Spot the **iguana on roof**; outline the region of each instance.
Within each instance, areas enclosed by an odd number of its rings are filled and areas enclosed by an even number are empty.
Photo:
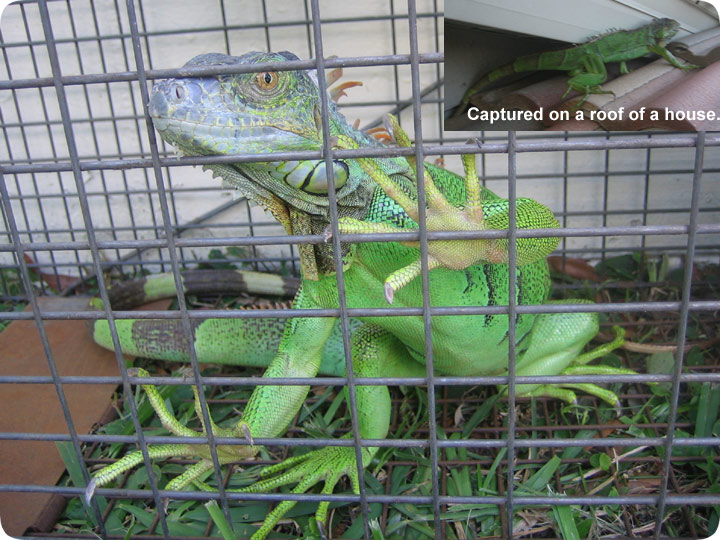
[[[569,72],[568,88],[563,97],[573,90],[583,94],[580,104],[591,94],[610,93],[602,90],[601,86],[607,79],[606,64],[619,62],[621,74],[629,72],[625,62],[651,54],[657,54],[679,69],[692,69],[698,66],[682,63],[667,49],[666,44],[678,31],[679,23],[672,19],[660,18],[638,29],[613,31],[599,36],[583,44],[556,51],[547,51],[519,57],[513,62],[492,70],[484,76],[466,91],[453,116],[462,115],[468,107],[473,97],[491,87],[494,83],[517,73],[551,70]]]
[[[323,143],[321,93],[314,71],[274,71],[271,64],[296,59],[291,53],[249,53],[239,58],[211,53],[194,58],[188,65],[263,64],[257,73],[166,80],[155,84],[149,110],[160,136],[186,155],[264,154],[268,161],[209,165],[224,182],[272,212],[289,234],[325,234],[330,223],[328,173],[334,173],[340,233],[418,231],[417,182],[421,176],[427,195],[427,226],[430,231],[506,231],[509,225],[509,201],[480,186],[472,156],[463,156],[465,177],[407,157],[334,159],[330,172],[324,160],[278,161],[272,151],[319,150]],[[493,309],[508,305],[510,292],[509,247],[506,234],[492,237],[434,241],[428,245],[429,287],[432,306],[489,307],[488,313],[432,317],[432,337],[435,371],[449,376],[507,374],[510,317]],[[624,373],[629,370],[586,364],[620,344],[622,339],[590,352],[582,352],[599,328],[595,313],[519,313],[515,318],[518,375]],[[416,307],[423,305],[417,242],[342,243],[344,284],[348,308],[378,308],[387,306]],[[361,317],[352,334],[352,366],[357,377],[422,377],[426,376],[424,326],[422,316],[378,316]],[[281,436],[299,410],[308,394],[309,386],[261,385],[256,386],[241,417],[228,426],[203,426],[218,436],[236,437],[245,443],[217,447],[221,465],[257,455],[256,439]],[[336,325],[336,318],[304,315],[288,319],[279,340],[265,342],[272,356],[264,377],[315,377],[321,368],[322,357]],[[323,483],[322,494],[330,494],[342,476],[348,476],[356,493],[360,482],[354,447],[330,446],[290,459],[269,469],[264,479],[240,491],[259,492],[296,482],[295,494]],[[293,305],[296,309],[337,308],[339,300],[333,245],[320,240],[317,244],[300,243],[302,283]],[[546,258],[559,240],[548,235],[518,239],[515,301],[521,305],[547,303],[550,283]],[[384,439],[389,431],[391,406],[389,389],[381,384],[356,386],[359,432],[363,439]],[[156,459],[178,456],[201,458],[164,487],[177,491],[191,484],[211,490],[201,479],[213,466],[207,444],[150,445],[150,455]],[[550,396],[574,403],[576,390],[590,393],[616,406],[617,395],[593,384],[526,384],[516,387],[521,396]],[[349,125],[331,101],[328,106],[330,134],[341,148],[382,147],[377,140]],[[532,199],[518,198],[515,205],[518,229],[555,228],[558,224],[550,209]],[[86,495],[142,462],[142,455],[137,450],[96,473]],[[165,427],[179,437],[198,435],[175,419],[152,385],[143,385]],[[252,340],[258,333],[228,331],[217,335],[210,324],[195,336],[204,340],[197,353],[233,340]],[[271,512],[253,538],[264,538],[295,501],[284,501]],[[121,329],[121,341],[152,340],[152,332],[136,332],[132,322]],[[399,146],[408,146],[411,142],[391,116],[386,127]],[[319,504],[316,519],[321,532],[327,529],[328,501]],[[362,446],[362,464],[366,467],[379,448]],[[239,365],[259,363],[244,356],[233,359]]]

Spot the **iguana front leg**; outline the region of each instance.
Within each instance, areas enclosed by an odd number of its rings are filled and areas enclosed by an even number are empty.
[[[317,484],[323,482],[322,494],[331,494],[342,477],[348,476],[353,493],[359,493],[359,478],[354,447],[331,446],[288,459],[281,463],[264,469],[261,473],[262,479],[248,487],[232,491],[247,492],[266,492],[285,485],[296,484],[292,493],[304,493]],[[394,335],[374,324],[365,324],[353,334],[351,343],[354,374],[359,377],[425,377],[425,367],[411,358],[405,347]],[[382,439],[387,436],[390,422],[391,404],[388,388],[383,385],[361,385],[356,387],[357,418],[361,439]],[[297,501],[283,501],[270,512],[257,532],[252,536],[253,540],[262,540],[284,515],[295,505]],[[319,503],[316,515],[316,522],[322,534],[327,528],[328,501]],[[362,447],[362,465],[367,466],[377,451],[378,447]]]
[[[507,230],[509,225],[509,201],[487,196],[480,186],[476,172],[474,155],[463,155],[465,198],[464,206],[458,207],[451,204],[436,182],[425,163],[422,171],[426,198],[426,223],[428,231],[462,231]],[[482,239],[436,240],[428,243],[428,265],[430,270],[441,267],[453,270],[461,270],[477,264],[508,263],[508,238]],[[368,175],[417,223],[418,217],[417,191],[409,195],[389,176],[384,172],[376,160],[359,158],[358,162]],[[519,198],[516,202],[518,228],[555,228],[559,225],[552,212],[546,207],[531,199]],[[554,250],[558,242],[557,238],[522,238],[517,241],[517,265],[523,265],[536,261],[546,256]],[[412,263],[391,273],[385,281],[385,298],[391,304],[396,291],[406,285],[420,274],[421,267],[419,258]],[[351,218],[340,218],[339,229],[341,233],[397,232],[403,230],[387,223],[377,223]],[[412,144],[393,116],[386,116],[386,127],[400,146],[408,147]],[[358,143],[347,137],[338,137],[338,146],[344,148],[356,148]],[[414,158],[407,158],[417,183],[418,171]],[[406,245],[417,247],[418,242],[401,242]],[[442,169],[434,169],[436,175],[446,174]]]
[[[676,57],[672,53],[667,47],[659,44],[654,44],[650,46],[650,51],[660,56],[668,62],[673,66],[685,70],[690,70],[698,68],[700,66],[693,64],[687,64],[682,62]]]

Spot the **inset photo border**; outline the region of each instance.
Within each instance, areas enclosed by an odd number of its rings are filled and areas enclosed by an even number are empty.
[[[720,29],[716,8],[705,2],[691,3],[686,0],[672,0],[660,6],[650,0],[630,3],[616,0],[585,2],[566,0],[496,2],[492,0],[446,0],[445,43],[446,90],[444,131],[507,130],[595,130],[618,131],[655,130],[685,131],[720,130]]]

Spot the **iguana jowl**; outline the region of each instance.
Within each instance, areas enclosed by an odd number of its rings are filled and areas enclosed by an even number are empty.
[[[160,136],[186,155],[267,153],[267,162],[209,166],[226,183],[271,211],[290,234],[323,233],[329,224],[327,171],[323,160],[274,161],[272,151],[321,149],[320,91],[312,71],[264,71],[257,73],[168,80],[156,84],[149,108]],[[417,176],[422,176],[427,192],[427,223],[430,230],[505,230],[508,226],[508,201],[479,186],[472,157],[464,157],[465,178],[425,163],[420,167],[411,159],[398,158],[334,160],[341,233],[417,230]],[[507,238],[486,239],[439,241],[429,243],[430,295],[433,306],[501,306],[509,303]],[[597,373],[629,373],[623,369],[585,365],[622,341],[582,354],[583,348],[598,330],[597,316],[590,313],[521,314],[516,317],[518,375]],[[391,301],[397,306],[417,307],[423,304],[418,251],[413,243],[371,242],[342,247],[347,305],[351,308],[378,308]],[[440,373],[459,376],[501,374],[507,371],[509,321],[506,313],[433,317],[432,336],[435,369]],[[417,317],[376,316],[360,318],[352,337],[352,365],[358,377],[421,377],[425,375],[423,318]],[[229,427],[204,426],[218,436],[247,438],[275,437],[283,433],[301,407],[308,391],[308,386],[258,385],[240,419]],[[347,474],[356,492],[359,481],[353,448],[330,446],[287,461],[269,470],[277,474],[248,487],[243,491],[264,491],[297,481],[294,492],[303,492],[323,481],[323,494],[331,493],[341,477]],[[290,318],[264,377],[314,377],[319,371],[322,352],[335,326],[335,319],[324,317]],[[338,292],[331,244],[320,243],[301,250],[302,284],[294,303],[295,308],[338,308]],[[518,304],[541,304],[548,300],[550,281],[545,256],[557,246],[556,237],[518,239],[516,297]],[[359,431],[363,439],[382,439],[389,433],[390,397],[386,386],[364,385],[356,387]],[[178,490],[192,483],[209,490],[198,478],[212,468],[208,447],[188,444],[151,446],[151,457],[193,456],[201,459],[165,487]],[[521,395],[545,395],[573,402],[577,388],[616,405],[616,395],[592,384],[526,385],[516,387]],[[331,102],[329,111],[331,135],[344,148],[380,146],[379,142],[349,125]],[[551,211],[535,201],[519,197],[516,202],[518,229],[557,227]],[[289,53],[249,53],[239,58],[211,53],[193,59],[189,65],[256,64],[296,59]],[[97,473],[87,495],[143,461],[139,452],[133,452]],[[197,435],[174,418],[152,385],[144,386],[165,427],[177,436]],[[259,449],[251,445],[219,445],[218,454],[222,464],[254,456]],[[254,537],[263,539],[294,502],[286,501],[274,508]],[[409,145],[409,139],[391,118],[387,127],[399,145]],[[329,505],[323,501],[315,515],[322,531]],[[363,464],[367,465],[378,448],[362,447]],[[239,366],[253,362],[242,357],[235,360]]]
[[[652,53],[660,56],[676,67],[683,69],[692,69],[697,66],[682,63],[667,49],[666,44],[677,33],[679,25],[675,20],[662,18],[635,30],[621,30],[601,35],[583,44],[560,50],[543,52],[519,57],[513,62],[490,71],[466,91],[455,112],[455,116],[463,115],[474,96],[491,87],[494,83],[517,73],[552,70],[569,72],[568,87],[565,96],[573,89],[583,94],[580,104],[591,94],[600,93],[610,93],[599,88],[607,79],[606,64],[619,62],[621,73],[628,73],[626,62]]]

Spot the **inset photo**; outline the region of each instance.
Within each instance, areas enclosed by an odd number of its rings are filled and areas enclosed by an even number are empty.
[[[541,2],[526,0],[445,0],[445,131],[478,131],[482,130],[637,131],[641,130],[696,131],[720,130],[720,29],[717,10],[708,2],[681,0],[656,1],[596,0],[586,3],[569,0],[548,0]]]

